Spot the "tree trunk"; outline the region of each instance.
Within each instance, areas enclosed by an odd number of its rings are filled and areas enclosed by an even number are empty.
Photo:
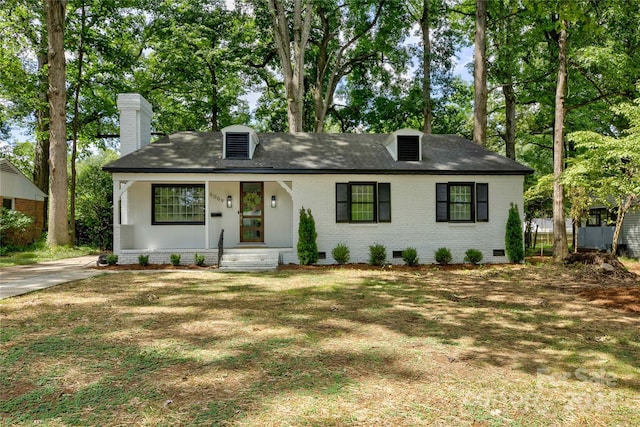
[[[70,243],[74,246],[76,237],[75,230],[76,225],[75,218],[76,194],[77,173],[76,166],[78,143],[78,136],[80,124],[79,109],[79,101],[82,82],[82,75],[84,55],[84,40],[86,17],[86,7],[83,2],[81,5],[81,25],[77,52],[78,56],[78,62],[77,79],[74,91],[74,102],[73,106],[74,112],[72,127],[72,149],[70,162],[71,172],[70,188],[69,195],[70,202],[69,215],[69,227]]]
[[[615,257],[617,254],[618,242],[626,213],[631,209],[636,198],[630,194],[622,204],[618,208],[618,212],[613,236],[612,247],[612,253]]]
[[[476,0],[476,25],[474,55],[474,118],[473,141],[477,144],[484,146],[486,145],[487,111],[487,99],[488,95],[487,88],[486,49],[486,40],[487,0]]]
[[[554,261],[559,262],[565,259],[568,255],[568,249],[565,223],[564,186],[561,181],[564,168],[564,130],[565,108],[565,99],[567,80],[567,21],[563,20],[558,42],[559,46],[557,83],[555,101],[555,116],[553,146],[554,154],[553,160],[554,172],[553,199],[553,255]]]
[[[312,10],[312,5],[310,1],[306,2],[304,19],[302,15],[302,0],[294,0],[293,17],[293,43],[289,34],[288,23],[282,3],[278,0],[269,0],[268,6],[272,21],[274,34],[274,40],[282,67],[285,90],[287,98],[287,112],[289,128],[289,133],[302,132],[303,128],[304,74],[304,54],[310,33]],[[291,52],[291,43],[293,47],[293,56]]]
[[[42,46],[37,56],[39,77],[38,80],[38,105],[35,112],[36,122],[35,128],[36,132],[36,143],[34,153],[34,167],[33,176],[34,184],[47,195],[49,191],[49,120],[50,118],[49,103],[47,95],[48,82],[47,75],[43,70],[48,63],[46,30],[43,27],[41,41]]]
[[[67,207],[68,185],[66,127],[66,70],[64,46],[65,12],[66,0],[46,0],[46,15],[48,39],[48,61],[49,65],[48,74],[49,87],[48,94],[50,109],[50,153],[49,157],[50,175],[49,204],[48,233],[47,242],[50,246],[65,245],[69,243]]]
[[[420,26],[422,35],[423,51],[423,82],[422,86],[423,106],[423,118],[424,122],[423,127],[423,134],[432,134],[432,123],[433,119],[432,115],[431,94],[431,83],[430,74],[431,56],[430,27],[430,0],[423,0],[423,12],[420,19]]]
[[[505,156],[514,160],[516,159],[515,147],[516,125],[516,96],[512,83],[507,83],[502,86],[505,102]]]

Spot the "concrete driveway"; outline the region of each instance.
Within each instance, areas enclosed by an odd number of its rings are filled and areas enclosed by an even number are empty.
[[[98,255],[90,255],[81,257],[63,259],[59,260],[18,266],[6,267],[0,269],[0,299],[23,294],[37,290],[46,288],[63,283],[83,279],[104,273],[103,271],[87,268],[96,265]]]

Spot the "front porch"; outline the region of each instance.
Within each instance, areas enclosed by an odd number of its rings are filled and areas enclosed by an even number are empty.
[[[168,264],[171,254],[180,254],[182,264],[192,264],[196,254],[205,256],[205,264],[218,265],[220,237],[223,232],[222,251],[229,256],[239,250],[244,255],[259,255],[265,252],[278,262],[295,262],[295,254],[293,250],[294,216],[292,183],[280,180],[264,181],[249,180],[251,177],[215,176],[215,180],[209,177],[203,179],[202,175],[181,176],[179,181],[172,181],[166,176],[134,176],[130,178],[114,177],[114,253],[118,255],[120,264],[137,264],[139,255],[148,255],[150,263]]]

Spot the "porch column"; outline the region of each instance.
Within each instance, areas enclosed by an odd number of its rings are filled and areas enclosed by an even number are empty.
[[[120,209],[120,181],[115,179],[113,181],[113,250],[115,254],[119,253],[121,248],[120,241],[120,217],[119,213]]]
[[[210,249],[210,204],[209,183],[208,179],[205,183],[205,249]]]

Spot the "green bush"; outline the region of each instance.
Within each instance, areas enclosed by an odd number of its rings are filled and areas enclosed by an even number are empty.
[[[331,252],[332,256],[337,263],[342,265],[347,263],[350,259],[350,251],[348,247],[343,243],[339,243]]]
[[[507,256],[510,262],[515,263],[521,263],[524,259],[524,247],[522,223],[517,205],[511,204],[506,225],[505,240],[505,248]]]
[[[149,255],[139,255],[138,260],[138,264],[141,266],[145,266],[149,265]]]
[[[116,265],[118,262],[118,255],[110,254],[106,256],[106,261],[108,265]]]
[[[384,266],[387,258],[386,248],[383,244],[376,243],[373,245],[369,246],[369,264],[376,266]]]
[[[405,264],[409,266],[414,266],[418,265],[419,261],[419,259],[417,255],[417,251],[416,249],[412,247],[408,247],[402,251],[402,258]]]
[[[483,255],[481,251],[476,249],[468,249],[465,253],[465,259],[464,257],[465,262],[468,262],[475,265],[481,262],[483,258]]]
[[[310,209],[305,210],[303,206],[299,211],[300,213],[298,233],[297,253],[300,264],[305,265],[315,264],[318,260],[318,250],[316,241],[317,235],[315,226],[315,222]]]
[[[442,248],[437,249],[435,253],[435,259],[438,264],[445,265],[449,264],[452,260],[452,257],[451,252],[448,248],[444,247],[440,247]]]
[[[170,255],[170,261],[173,266],[177,266],[180,265],[181,257],[181,256],[182,255],[173,253],[173,254]]]
[[[0,240],[3,246],[11,245],[22,246],[31,243],[32,239],[25,238],[25,235],[34,222],[34,218],[16,210],[3,208],[0,208]]]
[[[194,261],[195,265],[200,266],[204,266],[205,262],[205,257],[204,255],[200,255],[196,253],[194,257]]]

